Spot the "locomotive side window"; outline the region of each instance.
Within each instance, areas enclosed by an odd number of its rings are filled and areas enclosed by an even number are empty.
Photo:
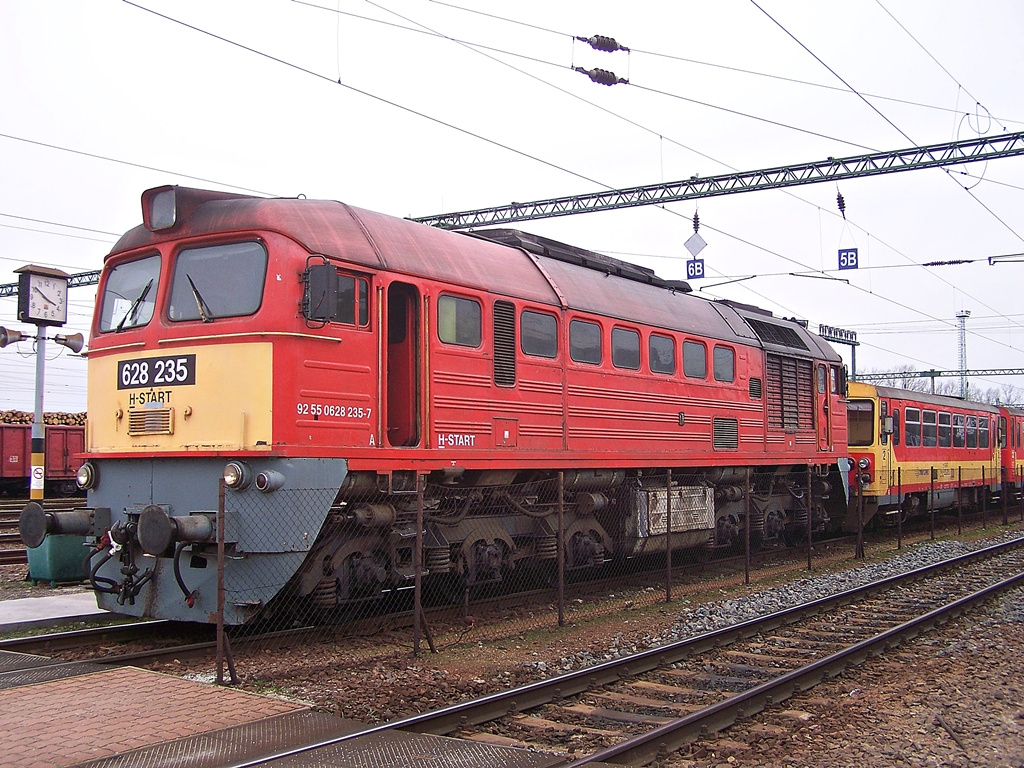
[[[572,320],[569,327],[570,345],[570,356],[573,361],[594,364],[600,364],[602,360],[602,348],[601,329],[598,324],[581,320]]]
[[[614,367],[634,370],[638,370],[640,366],[640,336],[638,332],[632,330],[620,328],[613,328],[611,335],[612,361]]]
[[[911,408],[906,408],[905,415],[905,424],[906,446],[921,446],[921,418],[919,409]]]
[[[990,434],[990,425],[988,417],[981,417],[978,421],[978,448],[989,448],[990,446],[989,438]]]
[[[154,312],[161,264],[161,258],[159,254],[120,264],[112,269],[105,284],[98,327],[101,332],[118,331],[148,324],[152,318]]]
[[[892,439],[893,445],[900,445],[900,437],[901,433],[900,420],[900,413],[899,409],[893,409],[892,418],[893,416],[893,428]]]
[[[704,379],[707,375],[707,351],[705,345],[697,342],[687,341],[683,343],[683,351],[684,373],[686,377]]]
[[[181,250],[175,260],[168,313],[171,321],[186,321],[200,319],[207,323],[220,318],[252,315],[258,310],[262,302],[268,255],[265,248],[259,242],[244,242]]]
[[[735,375],[735,354],[733,349],[725,347],[715,346],[713,353],[714,377],[716,381],[725,382],[730,382],[734,381]]]
[[[869,446],[873,445],[875,419],[873,402],[869,400],[856,400],[848,403],[848,414],[849,446]]]
[[[557,319],[552,315],[532,311],[524,310],[520,318],[520,342],[523,353],[527,355],[554,359],[558,352],[558,336]]]
[[[442,295],[438,300],[437,310],[438,314],[438,335],[441,341],[448,344],[471,347],[479,347],[482,339],[481,320],[482,314],[481,305],[474,300],[446,295]]]
[[[368,281],[364,278],[358,278],[348,275],[338,274],[338,285],[337,312],[334,321],[340,323],[364,327],[369,324]]]
[[[938,413],[938,441],[939,447],[943,447],[947,448],[952,446],[952,437],[951,414],[947,413]]]
[[[965,418],[963,414],[953,414],[953,446],[961,448],[966,446],[966,441]]]
[[[935,411],[925,410],[923,413],[922,438],[922,445],[928,447],[933,447],[937,446],[937,415]]]
[[[826,370],[824,366],[817,366],[817,392],[820,394],[826,394]]]
[[[675,341],[671,338],[652,333],[649,338],[649,368],[654,373],[675,374]]]

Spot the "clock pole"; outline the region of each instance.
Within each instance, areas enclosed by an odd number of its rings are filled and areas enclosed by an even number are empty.
[[[67,318],[67,289],[70,275],[58,269],[33,265],[27,265],[14,271],[19,274],[18,319],[36,325],[36,363],[34,415],[31,433],[31,471],[29,482],[31,500],[40,502],[44,499],[46,454],[45,443],[45,428],[43,422],[43,400],[45,365],[46,326],[63,326]]]

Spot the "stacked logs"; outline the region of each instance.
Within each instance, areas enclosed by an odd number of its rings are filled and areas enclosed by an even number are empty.
[[[43,423],[47,425],[82,426],[86,424],[86,413],[53,412],[43,414]],[[14,410],[2,410],[0,414],[0,424],[21,424],[32,425],[34,417],[34,413]]]

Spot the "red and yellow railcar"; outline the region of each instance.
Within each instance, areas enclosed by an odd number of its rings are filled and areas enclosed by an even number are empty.
[[[845,384],[839,355],[799,324],[741,304],[707,301],[641,267],[512,230],[455,234],[334,202],[259,198],[165,186],[143,194],[143,224],[123,236],[104,262],[90,343],[88,461],[80,477],[89,490],[93,534],[108,533],[117,546],[109,561],[92,566],[101,606],[140,615],[206,621],[213,613],[212,516],[219,477],[228,483],[227,621],[238,624],[262,612],[278,593],[331,606],[409,583],[411,511],[419,478],[426,479],[429,570],[479,584],[554,556],[551,506],[538,508],[534,484],[564,473],[568,566],[583,567],[668,546],[728,545],[746,523],[745,470],[758,470],[750,501],[752,534],[765,539],[824,525],[845,512],[844,478],[836,463],[847,454]],[[665,502],[645,479],[674,472],[672,543],[652,507]]]
[[[850,452],[854,462],[853,497],[863,497],[865,524],[877,514],[885,521],[893,522],[896,517],[955,507],[958,503],[979,507],[1001,483],[1000,412],[996,407],[952,398],[855,382],[849,382],[848,420]],[[847,528],[856,529],[856,498],[852,498]]]

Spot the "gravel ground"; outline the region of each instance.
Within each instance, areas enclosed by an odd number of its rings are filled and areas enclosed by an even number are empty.
[[[673,766],[927,766],[1024,766],[1024,592],[1019,590],[991,603],[986,613],[962,619],[881,659],[876,659],[731,729],[723,738],[695,745],[674,758]],[[972,550],[989,542],[939,541],[908,548],[898,556],[839,573],[822,574],[752,593],[741,587],[717,601],[636,606],[589,623],[507,635],[504,639],[473,642],[479,631],[469,627],[433,627],[442,653],[411,658],[408,635],[344,640],[339,643],[307,646],[287,652],[271,651],[235,658],[245,690],[303,700],[322,710],[374,724],[556,674],[724,626]],[[0,572],[0,599],[50,593],[49,588],[13,583]],[[211,671],[170,663],[161,670],[207,680]],[[1020,535],[1019,530],[996,535],[1000,539]]]

